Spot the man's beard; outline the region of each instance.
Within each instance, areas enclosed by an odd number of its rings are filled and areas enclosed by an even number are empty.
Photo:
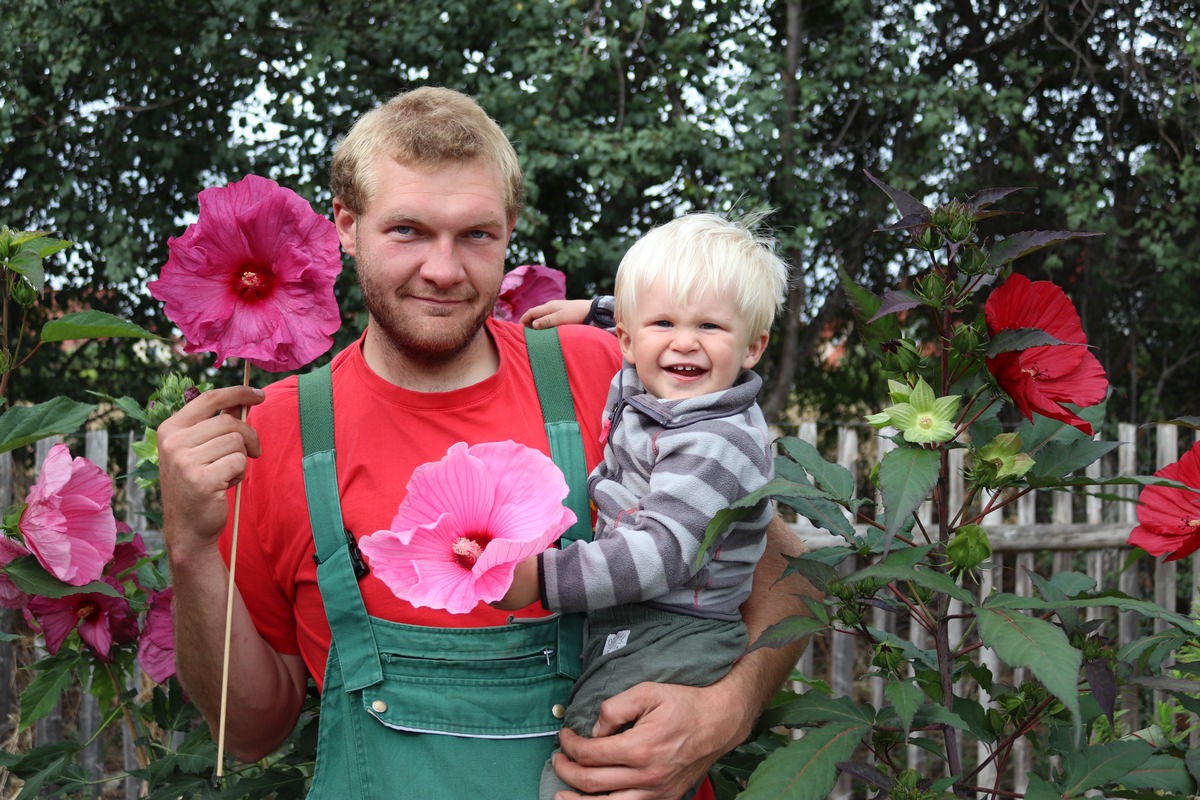
[[[451,361],[473,343],[490,315],[496,301],[480,304],[474,318],[462,318],[454,328],[437,331],[431,330],[439,319],[436,315],[416,317],[404,314],[398,307],[398,294],[390,294],[369,279],[364,279],[363,271],[356,264],[356,274],[371,321],[386,343],[387,347],[408,360],[421,365],[431,366]],[[455,298],[472,302],[478,301],[478,294],[471,290],[470,296]]]

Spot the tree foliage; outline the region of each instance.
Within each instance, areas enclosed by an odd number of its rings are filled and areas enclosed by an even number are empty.
[[[1193,16],[1172,0],[1070,4],[752,0],[729,2],[527,0],[499,3],[465,0],[275,2],[210,0],[27,0],[8,9],[0,40],[0,218],[15,229],[51,229],[80,244],[51,279],[58,311],[81,303],[122,314],[163,332],[169,329],[141,287],[166,259],[166,240],[190,220],[198,190],[254,171],[293,188],[327,210],[325,174],[332,146],[358,113],[401,89],[428,82],[472,92],[508,129],[523,159],[532,192],[512,249],[513,264],[539,260],[567,271],[573,295],[606,290],[631,238],[687,209],[768,203],[794,273],[794,287],[766,364],[768,412],[777,416],[791,401],[828,414],[851,413],[883,390],[852,335],[838,274],[878,289],[913,270],[898,242],[869,234],[886,216],[886,200],[865,180],[864,168],[898,187],[981,185],[1035,187],[1013,229],[1089,229],[1107,235],[1028,260],[1030,276],[1055,278],[1073,294],[1117,390],[1115,416],[1138,419],[1189,406],[1190,388],[1200,376],[1200,319],[1197,315],[1197,75],[1200,53]],[[132,382],[158,370],[92,344],[65,372],[84,383],[96,370],[118,370]],[[346,339],[358,331],[362,308],[347,273],[342,286]],[[28,394],[36,398],[59,365],[48,365],[42,383],[31,379]]]

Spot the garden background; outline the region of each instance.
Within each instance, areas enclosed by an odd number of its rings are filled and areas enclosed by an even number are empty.
[[[849,421],[879,407],[887,385],[853,334],[853,317],[838,284],[839,273],[877,292],[903,282],[921,266],[898,238],[872,233],[893,217],[887,196],[868,182],[864,169],[919,198],[965,196],[985,186],[1031,187],[1005,203],[1023,215],[995,221],[990,232],[1084,229],[1105,234],[1033,254],[1018,266],[1026,276],[1054,280],[1069,292],[1112,385],[1107,418],[1137,424],[1199,412],[1194,388],[1200,381],[1200,198],[1197,8],[1183,2],[689,2],[444,1],[438,2],[29,0],[5,4],[0,46],[0,222],[15,229],[48,229],[77,244],[48,262],[47,292],[31,310],[49,317],[80,308],[104,309],[169,337],[172,329],[144,288],[166,259],[166,242],[194,218],[196,192],[254,172],[291,187],[323,211],[330,206],[325,177],[332,144],[362,110],[409,86],[433,82],[470,92],[506,127],[524,163],[531,194],[510,252],[511,264],[542,263],[566,271],[571,296],[608,290],[622,251],[638,234],[685,211],[767,203],[793,272],[794,288],[763,365],[766,414],[785,430],[802,419]],[[104,340],[42,350],[7,386],[9,403],[37,402],[59,395],[91,401],[93,392],[145,399],[171,367],[222,385],[241,378],[152,343]],[[363,312],[347,269],[340,285],[343,343],[358,335]],[[111,410],[89,423],[117,432],[141,428]],[[1141,473],[1156,467],[1148,438],[1140,452]]]

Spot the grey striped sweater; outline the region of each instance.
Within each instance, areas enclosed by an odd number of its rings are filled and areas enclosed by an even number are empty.
[[[637,602],[693,616],[730,620],[740,619],[739,607],[749,594],[753,570],[765,547],[765,531],[774,511],[765,500],[732,526],[717,546],[709,550],[698,570],[694,563],[710,519],[720,510],[771,480],[772,468],[767,427],[756,398],[762,379],[748,370],[731,389],[694,398],[661,401],[646,393],[632,365],[626,364],[611,384],[606,413],[610,427],[603,462],[591,473],[587,489],[599,513],[594,541],[545,552],[540,559],[542,598],[547,609],[566,612],[585,611]]]

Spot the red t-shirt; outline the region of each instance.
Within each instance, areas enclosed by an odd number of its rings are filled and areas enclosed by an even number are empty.
[[[494,375],[475,385],[446,393],[420,393],[398,388],[373,373],[363,360],[360,341],[337,355],[332,363],[338,479],[345,526],[358,538],[388,527],[404,497],[409,478],[416,466],[441,459],[452,444],[511,440],[548,452],[548,445],[521,327],[489,319],[487,329],[498,347],[501,365]],[[249,421],[259,434],[263,455],[251,462],[242,492],[236,577],[238,588],[260,633],[279,653],[300,654],[320,688],[331,637],[316,579],[313,542],[303,484],[296,377],[290,377],[267,388],[267,400],[251,410]],[[558,328],[589,470],[601,460],[600,425],[609,383],[621,364],[616,339],[607,332],[581,326]],[[447,627],[471,627],[503,624],[510,614],[483,604],[465,616],[413,606],[396,598],[383,583],[370,574],[359,583],[370,615],[408,624]],[[220,540],[228,560],[232,521]],[[522,614],[545,614],[536,604]]]

